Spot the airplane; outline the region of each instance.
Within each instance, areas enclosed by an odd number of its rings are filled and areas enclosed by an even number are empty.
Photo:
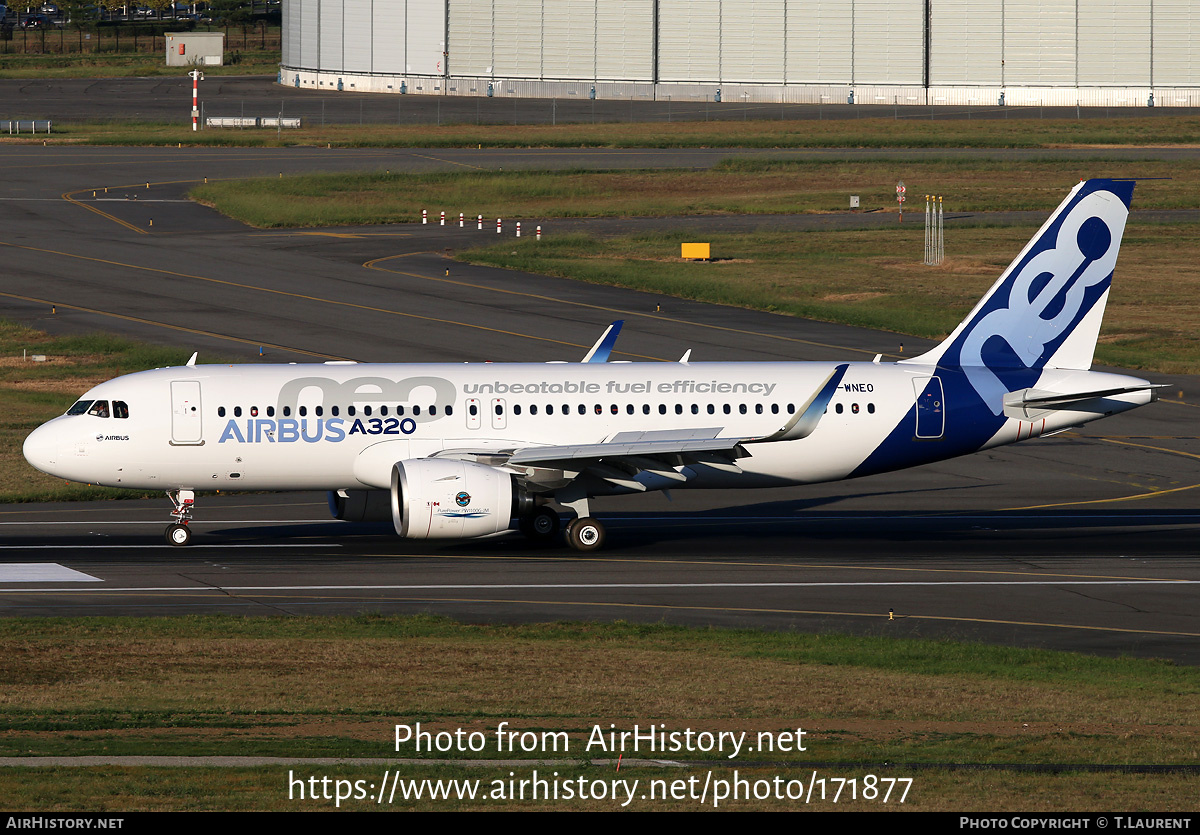
[[[957,328],[931,351],[895,362],[827,362],[699,363],[685,357],[674,363],[609,362],[621,322],[614,322],[580,363],[198,365],[194,354],[188,364],[125,375],[92,388],[65,413],[32,431],[23,447],[33,467],[66,480],[166,492],[174,507],[164,536],[171,545],[189,545],[196,493],[207,490],[325,490],[335,519],[392,522],[397,535],[415,539],[458,539],[491,536],[515,529],[544,542],[559,536],[561,507],[567,509],[566,542],[580,552],[602,548],[606,529],[589,511],[593,497],[695,488],[736,489],[828,482],[907,468],[1060,432],[1152,402],[1160,387],[1140,378],[1090,370],[1135,181],[1095,179],[1078,184]]]

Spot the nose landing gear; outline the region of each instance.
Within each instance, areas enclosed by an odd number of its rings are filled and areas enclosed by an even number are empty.
[[[164,533],[167,543],[173,546],[184,546],[189,545],[192,539],[192,534],[188,524],[191,518],[195,500],[194,491],[181,489],[176,491],[168,491],[167,494],[175,508],[170,514],[176,521],[167,526]]]

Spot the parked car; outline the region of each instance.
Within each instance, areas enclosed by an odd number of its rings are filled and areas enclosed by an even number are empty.
[[[51,24],[49,19],[45,14],[35,13],[25,16],[21,22],[21,26],[26,29],[35,28],[48,28]]]
[[[54,3],[43,3],[40,8],[40,12],[48,16],[57,16],[61,14],[59,7]]]

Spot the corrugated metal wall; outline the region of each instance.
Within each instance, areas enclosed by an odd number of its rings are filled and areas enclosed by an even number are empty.
[[[1195,0],[1153,0],[1152,36],[1153,40],[1153,84],[1161,86],[1195,87],[1200,85],[1200,14],[1197,10]]]
[[[930,83],[936,85],[999,85],[1003,83],[1004,49],[1004,34],[1002,12],[1005,0],[940,0],[930,28]]]
[[[1200,16],[1191,0],[906,0],[284,0],[283,64],[287,69],[384,75],[449,76],[531,81],[744,85],[859,85],[895,89],[917,87],[1133,88],[1200,86]],[[421,90],[443,89],[436,83]]]

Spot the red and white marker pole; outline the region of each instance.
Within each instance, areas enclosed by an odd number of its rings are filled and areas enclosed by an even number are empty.
[[[422,224],[427,224],[427,210],[422,209]]]
[[[198,70],[193,70],[187,74],[192,78],[193,82],[192,111],[192,127],[194,132],[198,130],[198,119],[199,115],[198,102],[198,81],[203,79],[203,74]]]
[[[483,226],[482,221],[482,215],[478,215],[477,220],[477,228],[478,230],[482,230]]]
[[[459,227],[462,228],[464,227],[464,213],[460,212],[459,219]]]
[[[496,226],[496,230],[497,234],[501,234],[502,230],[502,222],[501,218],[497,218]]]
[[[542,229],[539,224],[536,228],[536,235],[535,239],[540,241],[542,233]]]
[[[521,237],[521,223],[517,221],[516,228],[516,237]]]
[[[440,217],[440,225],[443,226],[445,225],[445,212],[441,210]]]

